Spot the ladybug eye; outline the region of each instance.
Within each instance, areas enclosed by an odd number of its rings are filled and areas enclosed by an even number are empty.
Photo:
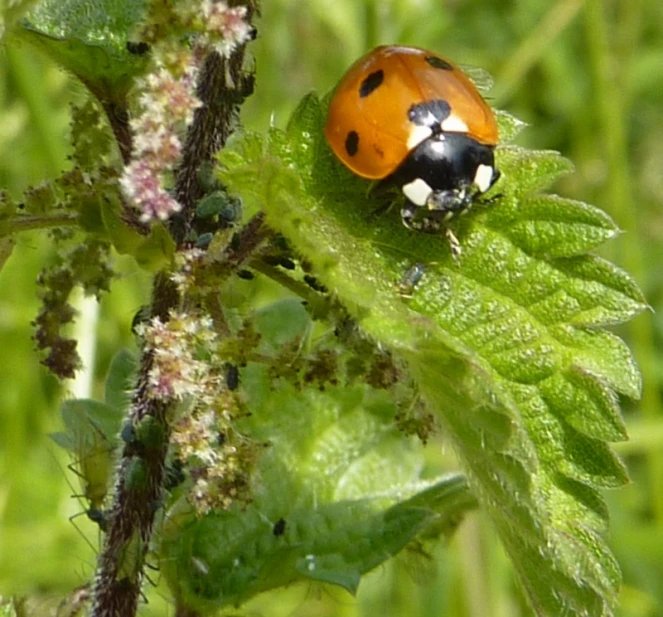
[[[453,71],[453,66],[446,61],[438,57],[434,56],[428,56],[424,59],[430,66],[437,69]]]
[[[364,98],[368,96],[381,85],[384,79],[384,73],[381,69],[369,74],[362,82],[359,89],[359,93],[360,97]]]

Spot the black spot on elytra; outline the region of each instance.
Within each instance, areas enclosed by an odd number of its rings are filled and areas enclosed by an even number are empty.
[[[376,89],[382,84],[384,77],[384,72],[380,69],[369,74],[361,83],[359,90],[359,95],[363,98],[368,96]]]
[[[441,58],[434,56],[426,56],[425,61],[432,67],[437,69],[453,71],[453,66],[446,61]]]
[[[413,105],[408,109],[408,119],[413,123],[419,126],[426,126],[432,129],[434,133],[441,131],[441,124],[449,117],[451,110],[449,103],[443,100],[433,100]]]
[[[348,155],[352,157],[356,155],[358,151],[359,141],[359,134],[355,131],[350,131],[347,135],[345,142],[345,149]]]

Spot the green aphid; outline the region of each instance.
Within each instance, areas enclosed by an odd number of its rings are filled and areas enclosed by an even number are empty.
[[[163,448],[165,441],[165,434],[163,426],[157,420],[151,416],[145,416],[136,427],[136,438],[142,445],[145,449],[154,451]]]
[[[81,478],[83,492],[82,495],[89,503],[90,510],[102,511],[108,490],[114,463],[113,454],[118,441],[117,437],[122,415],[120,411],[97,401],[85,399],[68,400],[60,407],[66,431],[50,435],[55,442],[72,453],[74,461],[69,468]]]
[[[133,456],[127,463],[125,475],[125,484],[128,490],[142,492],[147,485],[147,471],[144,460],[138,456]]]
[[[117,580],[127,579],[133,584],[138,583],[148,545],[140,538],[139,532],[135,532],[120,550],[118,555],[117,574]]]

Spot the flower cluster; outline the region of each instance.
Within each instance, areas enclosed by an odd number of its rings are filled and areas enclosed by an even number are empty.
[[[255,444],[241,437],[232,428],[232,422],[242,414],[242,407],[236,387],[227,376],[227,366],[211,319],[204,314],[171,312],[166,323],[157,318],[137,327],[137,332],[143,339],[146,350],[152,354],[152,366],[148,376],[148,395],[153,398],[180,402],[180,416],[171,419],[172,431],[171,439],[177,459],[185,463],[194,482],[188,496],[198,513],[204,513],[212,509],[227,508],[237,499],[246,499],[249,491],[249,471],[255,459]]]
[[[244,448],[231,445],[223,446],[217,464],[200,467],[192,467],[191,474],[195,483],[189,494],[189,499],[198,514],[205,514],[211,510],[228,509],[234,502],[241,501],[246,502],[250,497],[250,468],[255,458],[255,445],[245,441]]]
[[[253,35],[253,29],[247,21],[247,11],[245,6],[229,8],[225,2],[214,2],[210,0],[203,0],[201,7],[201,13],[206,27],[205,38],[216,51],[223,56],[229,56],[238,44],[242,44],[250,40]]]
[[[212,411],[198,407],[175,424],[171,439],[178,457],[186,462],[194,484],[188,494],[188,498],[198,514],[204,514],[213,509],[227,509],[236,500],[248,500],[250,490],[250,470],[255,459],[256,444],[233,432],[229,424]]]
[[[188,125],[192,120],[194,110],[201,105],[194,92],[197,67],[190,65],[179,78],[163,67],[138,82],[142,92],[139,101],[141,113],[130,122],[134,136],[133,160],[126,167],[120,182],[127,198],[139,209],[141,221],[148,222],[156,219],[165,220],[181,209],[180,205],[166,190],[163,185],[164,174],[173,167],[179,158],[182,146],[178,131],[179,127]]]
[[[226,3],[202,0],[201,4],[190,7],[177,14],[180,21],[179,28],[194,34],[194,45],[188,49],[178,40],[177,47],[157,43],[153,48],[154,70],[145,78],[136,82],[141,94],[139,98],[139,114],[130,122],[134,138],[132,159],[125,168],[121,180],[121,186],[127,199],[139,210],[142,222],[165,220],[182,209],[165,187],[165,179],[180,157],[182,146],[180,134],[192,122],[194,111],[202,105],[195,93],[196,80],[205,55],[212,50],[226,57],[237,47],[251,38],[253,30],[247,20],[247,7],[228,7]]]
[[[145,349],[152,354],[152,364],[148,379],[148,395],[152,398],[165,400],[172,399],[179,401],[189,398],[210,402],[210,395],[218,386],[220,379],[210,370],[211,364],[209,360],[210,352],[214,350],[217,337],[210,316],[192,313],[184,314],[171,312],[169,320],[164,323],[157,316],[149,322],[138,325],[136,329],[137,334],[143,338]]]
[[[175,273],[171,275],[171,279],[177,286],[180,294],[185,294],[195,282],[195,274],[197,266],[201,265],[202,261],[206,254],[204,250],[197,248],[190,248],[190,249],[178,252],[175,257],[177,269]]]

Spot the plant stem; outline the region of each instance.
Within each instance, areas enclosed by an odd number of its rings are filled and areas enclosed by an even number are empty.
[[[122,159],[126,166],[130,161],[133,145],[133,137],[129,122],[128,104],[125,99],[121,104],[110,101],[102,101],[102,105],[105,112],[119,148]]]
[[[59,213],[50,215],[40,215],[34,216],[32,215],[18,216],[10,221],[10,234],[39,229],[45,229],[68,226],[73,226],[78,225],[79,215],[70,213]]]
[[[518,85],[522,84],[527,73],[550,47],[552,41],[570,24],[584,4],[585,0],[565,0],[553,4],[548,13],[542,18],[538,24],[521,43],[502,68],[496,79],[496,85],[490,93],[496,107],[500,107]]]
[[[186,237],[195,213],[195,204],[203,196],[205,189],[200,183],[199,172],[201,165],[211,160],[224,144],[237,125],[240,106],[253,90],[253,75],[243,72],[244,47],[226,59],[215,53],[211,54],[206,60],[202,68],[197,94],[203,105],[195,111],[193,123],[188,133],[180,166],[177,172],[175,187],[176,198],[183,208],[182,212],[171,220],[171,231],[177,243],[181,244]],[[251,1],[233,4],[248,4],[247,9],[251,10]]]
[[[155,515],[162,497],[166,454],[168,448],[170,429],[167,419],[172,404],[150,397],[148,393],[149,376],[153,362],[153,353],[143,351],[137,384],[127,422],[137,427],[148,415],[163,429],[164,435],[161,447],[146,448],[139,454],[133,441],[125,444],[117,474],[105,543],[99,559],[94,591],[93,617],[132,617],[136,613],[143,573],[144,559],[152,532]],[[179,299],[176,287],[165,272],[156,276],[153,291],[152,314],[166,321],[170,309],[178,305]],[[126,482],[130,469],[140,457],[145,469],[145,481],[138,486],[132,486]]]
[[[91,616],[96,617],[134,617],[138,606],[145,559],[151,539],[155,518],[164,493],[164,475],[171,430],[169,420],[175,402],[171,399],[160,399],[150,396],[149,379],[154,360],[154,351],[143,349],[136,388],[126,422],[135,427],[148,419],[161,430],[162,440],[149,446],[131,441],[124,445],[118,469],[104,545],[99,557]],[[245,46],[239,46],[226,61],[214,52],[206,59],[197,91],[204,105],[196,113],[186,141],[181,165],[176,174],[176,194],[183,208],[181,217],[170,226],[179,248],[183,247],[188,230],[195,211],[195,203],[202,193],[196,175],[201,164],[211,159],[215,152],[222,147],[235,127],[239,106],[246,96],[246,77],[242,71]],[[180,306],[182,299],[167,270],[156,275],[153,286],[151,315],[164,323],[168,321],[171,310]],[[266,233],[262,224],[262,215],[257,215],[240,234],[238,248],[225,254],[230,268],[236,267],[251,256],[251,250],[242,244],[242,239],[255,248],[261,243]],[[138,483],[130,480],[132,470],[137,464],[144,470],[144,479]],[[180,607],[177,614],[186,614],[186,607]]]

